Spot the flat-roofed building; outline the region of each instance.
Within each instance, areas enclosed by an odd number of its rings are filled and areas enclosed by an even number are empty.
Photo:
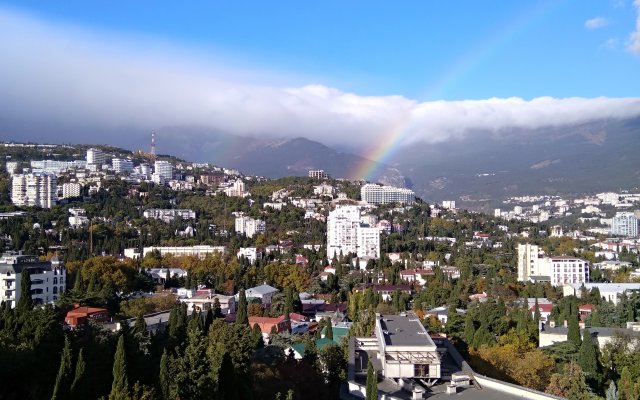
[[[169,254],[177,257],[182,256],[194,256],[203,259],[209,254],[219,253],[224,255],[226,252],[226,246],[219,246],[199,245],[197,246],[188,246],[184,247],[172,246],[163,247],[157,246],[144,247],[141,253],[138,248],[128,248],[124,250],[124,256],[133,259],[143,257],[147,254],[157,250],[162,256]]]
[[[383,186],[375,184],[366,184],[361,187],[361,196],[362,200],[370,204],[407,203],[413,203],[415,200],[415,193],[409,189],[390,186]]]

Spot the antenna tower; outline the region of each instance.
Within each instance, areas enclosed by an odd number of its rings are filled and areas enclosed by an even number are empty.
[[[151,158],[155,160],[156,155],[155,136],[156,132],[152,130],[151,135],[151,151],[150,149]]]

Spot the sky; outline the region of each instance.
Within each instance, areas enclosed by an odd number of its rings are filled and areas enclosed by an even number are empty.
[[[41,140],[75,142],[110,141],[119,146],[135,135],[147,137],[150,130],[168,126],[195,125],[233,134],[279,138],[303,136],[331,145],[363,148],[372,157],[381,157],[393,147],[418,141],[439,142],[466,136],[470,131],[559,126],[604,118],[630,118],[640,114],[640,0],[460,1],[321,1],[235,2],[83,1],[48,2],[23,0],[2,2],[0,9],[0,140]],[[127,134],[92,138],[91,129],[107,127]]]

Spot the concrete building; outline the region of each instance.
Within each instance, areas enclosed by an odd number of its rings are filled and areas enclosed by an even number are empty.
[[[632,212],[619,212],[612,218],[612,228],[611,233],[615,235],[619,235],[629,237],[638,237],[638,229],[639,221],[636,215]]]
[[[143,216],[148,219],[158,219],[167,222],[173,221],[174,219],[179,218],[185,220],[191,219],[195,219],[196,215],[195,211],[188,209],[148,209],[143,212]]]
[[[266,284],[265,284],[250,288],[245,291],[245,295],[247,300],[252,299],[260,299],[263,304],[271,304],[272,298],[275,294],[279,293],[278,289]],[[238,295],[235,296],[238,297]]]
[[[168,181],[173,179],[173,166],[170,162],[163,160],[156,160],[154,166],[154,174],[161,178],[164,181]]]
[[[309,178],[320,179],[328,179],[330,176],[323,170],[309,170],[308,172],[308,176]]]
[[[377,204],[400,203],[406,204],[415,202],[415,193],[410,189],[387,186],[383,186],[375,184],[366,184],[361,187],[361,199],[370,204]]]
[[[259,219],[254,219],[247,216],[241,215],[235,218],[235,231],[238,233],[243,234],[250,238],[251,238],[257,234],[265,233],[266,225],[264,221]]]
[[[78,183],[64,183],[62,186],[62,198],[67,198],[80,197],[82,185]]]
[[[65,290],[66,280],[66,271],[56,257],[50,261],[42,261],[36,256],[6,253],[0,257],[0,302],[4,302],[12,308],[16,306],[23,293],[21,293],[21,278],[24,270],[27,268],[30,274],[31,290],[31,297],[36,305],[50,304],[54,303]]]
[[[99,169],[106,161],[106,157],[104,153],[100,150],[95,148],[88,148],[86,155],[86,162],[88,166],[92,165]]]
[[[245,186],[244,182],[240,179],[237,179],[232,185],[224,189],[224,192],[227,196],[232,197],[245,197],[249,194],[245,191]]]
[[[530,281],[539,282],[549,282],[555,286],[567,284],[582,284],[589,281],[589,265],[587,261],[575,257],[559,256],[553,256],[547,257],[542,254],[538,246],[530,244],[518,244],[518,280],[524,282]]]
[[[620,295],[625,294],[629,294],[632,292],[640,292],[640,283],[591,283],[577,284],[567,284],[563,286],[563,296],[575,295],[578,299],[582,297],[582,290],[583,288],[589,291],[595,288],[598,288],[600,295],[605,300],[617,305]]]
[[[237,255],[238,260],[242,257],[243,257],[248,260],[252,264],[256,262],[258,258],[262,256],[262,253],[255,247],[241,247],[238,252]]]
[[[371,257],[376,259],[380,257],[380,233],[379,229],[362,226],[360,219],[360,209],[356,206],[338,206],[334,211],[330,212],[327,221],[327,254],[329,259],[341,254],[346,256],[349,252],[355,254],[359,257]]]
[[[144,247],[141,253],[138,248],[128,248],[124,250],[124,256],[133,259],[143,257],[147,254],[156,251],[158,251],[162,256],[170,254],[176,257],[185,256],[194,256],[203,259],[209,254],[213,254],[217,253],[222,254],[226,253],[226,246],[218,246],[200,245],[198,246],[192,246],[184,247],[170,246],[162,247],[156,246]]]
[[[66,172],[70,170],[84,169],[86,165],[85,161],[80,160],[70,161],[48,160],[32,160],[30,162],[31,172],[38,172],[45,173],[54,174],[58,175]]]
[[[456,202],[452,200],[447,200],[449,201],[443,201],[442,204],[442,208],[451,210],[455,210],[456,208]]]
[[[606,344],[610,343],[620,338],[629,338],[634,340],[640,344],[640,324],[632,322],[627,322],[626,328],[594,327],[589,328],[592,338],[596,341],[600,350],[603,350]],[[542,329],[539,333],[539,347],[544,347],[549,346],[555,343],[568,341],[568,327],[563,325],[554,327],[552,323],[543,325]],[[583,329],[581,329],[581,336],[583,336]]]
[[[112,167],[115,173],[121,174],[125,174],[130,172],[133,171],[133,161],[128,159],[113,158],[112,161]]]
[[[29,174],[18,174],[13,176],[12,181],[12,191],[11,196],[13,204],[17,206],[27,206],[47,208],[53,207],[57,202],[57,178],[54,174],[40,173],[31,173]]]

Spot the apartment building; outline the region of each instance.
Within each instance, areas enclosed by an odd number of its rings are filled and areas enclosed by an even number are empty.
[[[30,275],[31,289],[31,297],[36,305],[50,304],[56,301],[61,294],[65,292],[66,278],[66,271],[56,257],[50,261],[41,261],[37,256],[9,253],[5,253],[0,258],[0,302],[4,302],[14,309],[23,294],[21,291],[21,281],[24,271],[28,270]]]
[[[543,282],[549,282],[555,286],[570,284],[581,284],[589,282],[589,263],[576,257],[566,256],[546,256],[540,251],[539,246],[530,244],[518,244],[518,280],[524,282],[530,281]]]
[[[47,208],[53,207],[57,201],[57,178],[54,174],[40,173],[32,173],[30,174],[18,174],[13,176],[12,181],[12,191],[11,198],[14,205],[19,206],[29,206]]]
[[[356,254],[359,257],[365,257],[380,258],[380,232],[378,228],[363,226],[360,221],[360,207],[347,205],[346,206],[338,206],[334,211],[330,212],[327,221],[327,254],[329,258],[350,253]]]
[[[366,184],[361,187],[361,199],[370,204],[406,203],[413,203],[415,200],[415,193],[410,189],[387,186],[383,186],[375,184]]]

